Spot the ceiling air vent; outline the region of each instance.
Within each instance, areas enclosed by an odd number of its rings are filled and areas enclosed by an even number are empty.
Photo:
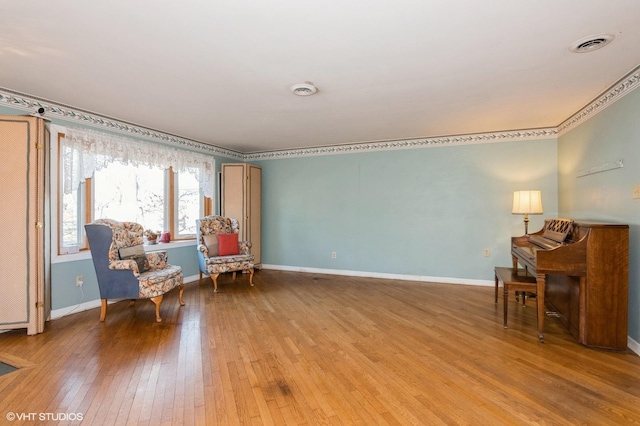
[[[290,87],[292,93],[298,96],[309,96],[314,94],[317,92],[317,88],[310,82],[306,82],[301,84],[295,84]]]
[[[570,50],[576,53],[584,53],[593,51],[602,48],[614,40],[614,36],[610,34],[600,34],[602,35],[591,36],[577,41],[571,45]]]

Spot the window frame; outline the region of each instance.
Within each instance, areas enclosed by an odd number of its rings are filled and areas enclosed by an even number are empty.
[[[94,193],[95,193],[93,177],[87,178],[78,190],[78,218],[83,222],[78,224],[80,234],[77,245],[63,246],[63,231],[62,227],[63,213],[63,192],[61,187],[62,167],[61,158],[62,140],[65,136],[65,128],[62,126],[50,124],[51,138],[58,143],[50,144],[51,157],[50,172],[52,207],[51,211],[52,237],[55,237],[55,243],[51,245],[53,260],[63,261],[75,254],[89,254],[88,245],[84,229],[84,225],[93,221]],[[186,243],[195,244],[196,234],[190,235],[178,236],[176,232],[177,214],[177,203],[175,198],[179,188],[175,178],[177,174],[170,168],[164,170],[165,181],[164,188],[165,197],[164,214],[164,220],[171,235],[171,243]],[[212,199],[201,194],[199,215],[207,215],[212,214]]]

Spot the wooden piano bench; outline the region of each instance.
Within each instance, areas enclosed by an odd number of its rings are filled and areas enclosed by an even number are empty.
[[[523,292],[537,294],[537,282],[535,277],[528,275],[524,269],[516,269],[508,267],[495,267],[495,298],[497,304],[499,282],[503,283],[503,302],[504,308],[503,327],[507,329],[508,298],[509,291]],[[539,330],[539,340],[543,343],[543,338],[541,334],[541,330]],[[538,303],[538,299],[536,296],[536,303]]]

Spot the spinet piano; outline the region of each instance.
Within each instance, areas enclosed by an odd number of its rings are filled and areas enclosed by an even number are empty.
[[[629,225],[618,224],[576,222],[570,219],[547,219],[542,230],[532,234],[512,238],[512,256],[514,269],[519,263],[537,278],[538,331],[539,339],[543,342],[545,305],[558,316],[561,322],[580,343],[591,347],[621,350],[627,349],[629,250]]]

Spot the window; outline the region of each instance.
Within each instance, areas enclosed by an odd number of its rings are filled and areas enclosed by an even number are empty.
[[[202,201],[204,198],[196,174],[191,172],[174,173],[174,194],[175,206],[174,215],[175,221],[173,229],[177,238],[196,235],[196,220],[204,215],[204,206]]]
[[[195,220],[207,214],[211,214],[213,159],[203,155],[169,148],[91,131],[66,129],[72,136],[66,134],[59,137],[59,198],[58,203],[59,255],[85,248],[84,235],[84,225],[98,218],[109,218],[122,221],[133,221],[155,231],[170,231],[173,240],[195,238],[196,232]]]
[[[166,198],[165,189],[165,171],[158,168],[152,168],[111,163],[106,167],[94,173],[93,184],[93,208],[92,219],[101,218],[109,218],[121,221],[129,221],[141,223],[146,229],[159,231],[168,230],[165,214],[166,209],[165,202]]]
[[[68,194],[62,194],[60,202],[61,208],[61,222],[60,226],[61,232],[61,247],[79,246],[81,242],[83,233],[81,227],[83,223],[82,218],[84,186],[84,183]]]

